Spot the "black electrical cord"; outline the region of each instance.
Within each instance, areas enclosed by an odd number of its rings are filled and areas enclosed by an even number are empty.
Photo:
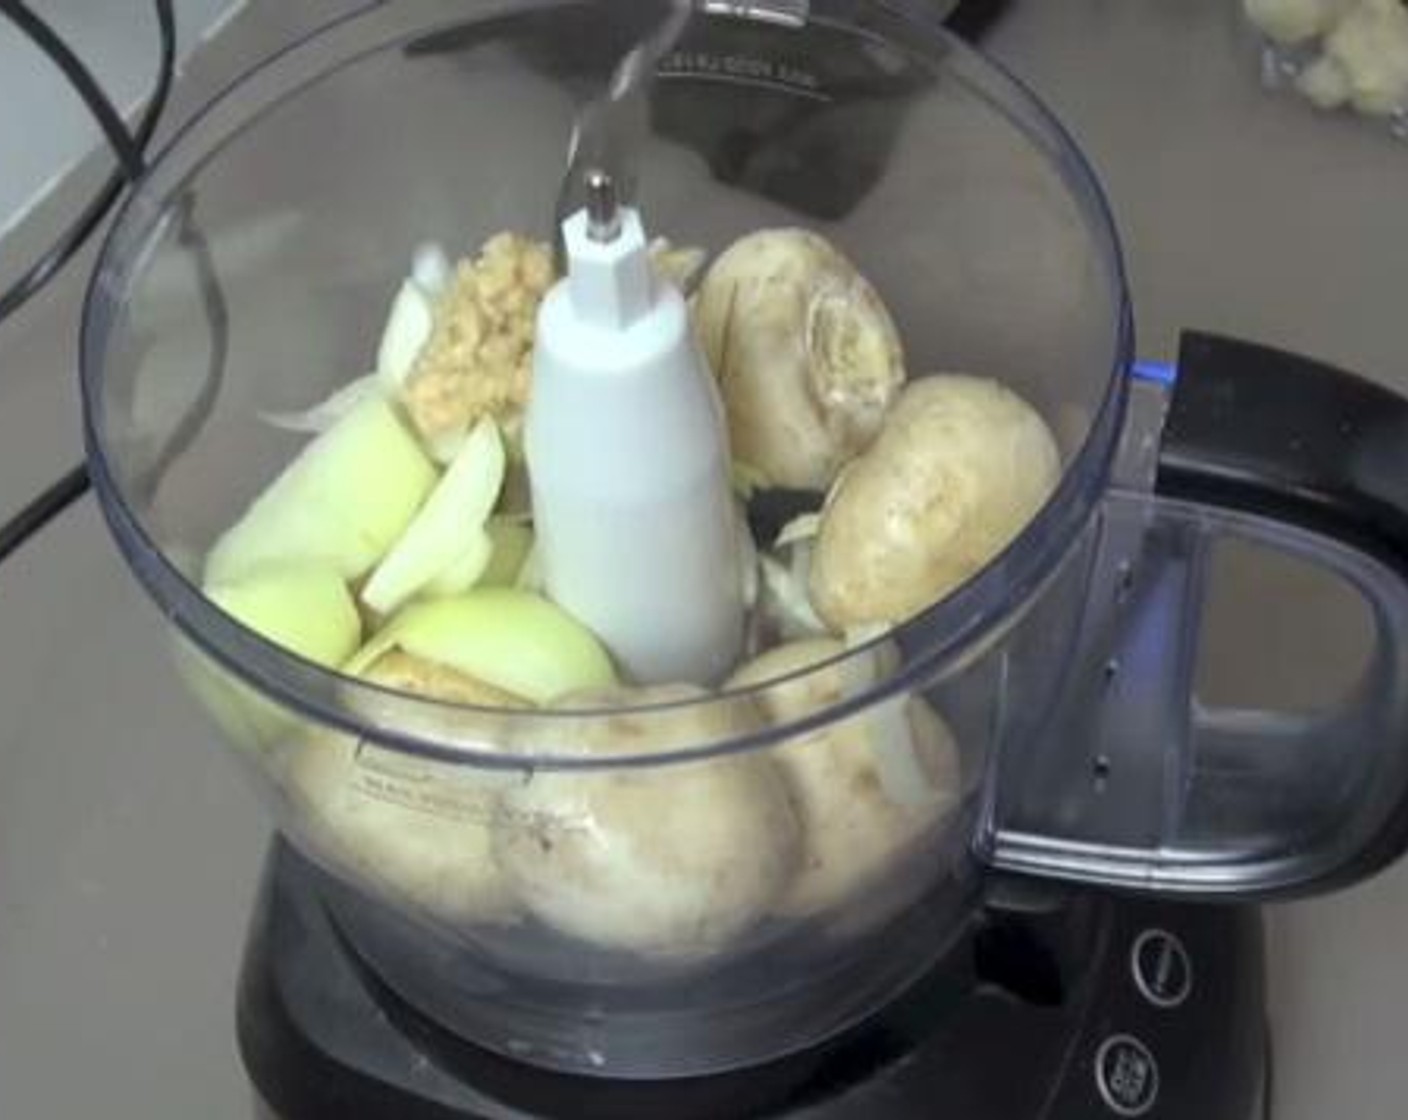
[[[36,497],[13,517],[0,527],[0,564],[68,507],[86,494],[90,487],[86,465],[78,465]]]
[[[135,133],[129,133],[121,117],[90,72],[52,27],[33,13],[21,0],[0,0],[0,12],[49,57],[81,98],[102,129],[121,166],[53,246],[0,296],[0,320],[7,318],[37,294],[85,244],[114,205],[126,185],[140,175],[143,168],[143,151],[154,133],[169,96],[175,65],[175,24],[172,0],[155,0],[161,43],[157,80]]]
[[[139,178],[145,170],[145,152],[167,103],[175,69],[176,35],[173,0],[153,0],[160,32],[160,58],[155,86],[135,132],[129,132],[122,117],[89,70],[54,29],[20,0],[0,0],[0,11],[48,57],[72,86],[101,128],[120,166],[90,203],[44,256],[34,263],[14,285],[0,295],[0,322],[7,318],[32,298],[84,245],[115,204],[126,186]],[[80,463],[0,526],[0,564],[87,492],[91,485],[86,466]]]

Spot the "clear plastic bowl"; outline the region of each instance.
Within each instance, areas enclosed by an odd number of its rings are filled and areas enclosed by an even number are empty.
[[[912,376],[957,369],[999,378],[1035,404],[1057,434],[1066,467],[1057,493],[1015,543],[964,587],[887,636],[795,678],[695,703],[628,713],[494,711],[444,704],[375,687],[301,661],[220,612],[198,589],[202,553],[291,457],[299,443],[259,417],[309,405],[365,370],[393,292],[416,245],[430,238],[467,250],[504,228],[547,236],[576,104],[599,89],[652,6],[614,1],[524,4],[406,0],[345,19],[271,60],[225,93],[173,141],[117,220],[96,273],[83,328],[83,386],[95,486],[124,556],[176,633],[177,660],[264,793],[282,832],[337,878],[327,903],[370,967],[418,1008],[486,1048],[557,1069],[638,1077],[689,1075],[760,1062],[830,1037],[890,998],[937,959],[971,914],[977,875],[969,850],[996,748],[1039,727],[1062,685],[1065,641],[1076,625],[1125,400],[1131,329],[1118,247],[1096,180],[1061,128],[1024,88],[945,32],[935,17],[880,3],[760,4],[703,6],[656,88],[640,203],[653,231],[716,250],[757,227],[805,224],[835,241],[880,289],[902,330]],[[854,797],[806,793],[808,777],[830,766],[856,780]],[[552,871],[526,887],[503,870],[537,859]],[[613,833],[607,806],[630,802],[636,823]],[[601,875],[608,855],[649,874]],[[613,740],[604,757],[581,746]]]

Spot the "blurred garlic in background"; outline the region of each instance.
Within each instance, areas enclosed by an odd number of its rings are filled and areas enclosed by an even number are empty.
[[[1272,85],[1288,79],[1290,85],[1316,107],[1328,111],[1347,107],[1367,116],[1390,118],[1399,134],[1408,136],[1408,7],[1400,0],[1243,0],[1243,9],[1249,21],[1266,40],[1266,74]]]

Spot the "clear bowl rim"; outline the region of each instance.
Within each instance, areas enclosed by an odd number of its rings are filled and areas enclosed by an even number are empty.
[[[843,649],[838,656],[753,685],[700,698],[611,709],[493,709],[415,696],[314,664],[259,635],[216,607],[155,542],[130,503],[107,459],[102,387],[110,312],[127,296],[125,284],[143,273],[123,252],[147,243],[185,185],[239,136],[297,94],[346,66],[432,32],[504,15],[524,14],[583,0],[536,0],[528,4],[485,1],[468,14],[462,2],[416,1],[355,11],[312,30],[241,74],[183,123],[150,162],[146,176],[129,193],[107,231],[84,297],[79,340],[83,435],[95,495],[120,551],[144,588],[184,638],[241,681],[305,719],[413,757],[486,769],[600,770],[680,764],[756,750],[812,733],[900,696],[993,643],[1036,595],[1095,514],[1114,460],[1128,399],[1126,372],[1133,353],[1133,325],[1123,251],[1106,195],[1093,168],[1064,125],[1034,92],[1004,66],[954,36],[935,15],[880,0],[861,5],[902,23],[986,84],[963,83],[1038,150],[1042,136],[1001,107],[1004,98],[1035,123],[1056,152],[1044,152],[1071,193],[1083,192],[1091,237],[1100,245],[1118,299],[1113,311],[1112,368],[1090,427],[1049,501],[1006,549],[960,588],[882,635]],[[643,754],[513,753],[412,730],[473,713],[509,723],[554,725],[631,715],[644,718],[745,701],[877,654],[879,646],[910,639],[923,647],[868,685],[800,717],[776,721],[731,738]],[[199,143],[201,130],[238,97],[267,82],[276,88],[213,142]],[[351,37],[390,23],[372,46],[362,45],[290,85],[287,72],[297,73],[339,36]],[[348,698],[373,699],[382,715],[370,719],[367,705],[346,703]],[[813,12],[813,22],[839,24]]]

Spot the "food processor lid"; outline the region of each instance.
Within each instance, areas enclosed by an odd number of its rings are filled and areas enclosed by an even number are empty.
[[[222,371],[219,281],[201,236],[194,180],[237,138],[317,81],[376,52],[406,49],[436,34],[550,12],[554,4],[484,3],[467,19],[461,3],[419,0],[348,16],[274,57],[230,88],[178,134],[128,201],[109,233],[87,294],[81,342],[85,435],[96,492],[121,548],[139,578],[186,638],[222,667],[291,709],[321,722],[421,756],[486,766],[611,767],[638,760],[589,758],[567,749],[506,755],[485,745],[501,741],[505,722],[528,733],[514,738],[530,743],[563,740],[574,719],[600,718],[600,713],[493,711],[413,697],[323,669],[282,649],[236,622],[210,603],[173,556],[165,552],[139,510],[141,487],[155,480],[124,478],[116,467],[105,384],[109,347],[156,239],[175,227],[193,257],[213,325],[212,379],[156,463],[171,463],[212,403]],[[1024,86],[946,31],[934,14],[891,6],[813,3],[804,25],[855,33],[959,85],[991,113],[984,123],[1019,135],[1062,182],[1094,246],[1110,290],[1108,375],[1085,436],[1070,453],[1056,492],[1015,541],[964,586],[883,636],[870,636],[834,661],[748,690],[704,700],[640,709],[643,714],[685,706],[730,705],[806,674],[834,671],[839,663],[884,668],[847,672],[848,686],[836,704],[735,738],[647,756],[652,764],[695,759],[772,744],[911,691],[922,680],[974,658],[1000,640],[1058,567],[1095,514],[1108,481],[1126,409],[1133,332],[1121,253],[1106,201],[1095,175],[1060,124]],[[757,20],[777,35],[796,34],[803,5],[782,20],[770,5],[719,8],[705,4],[694,20]]]

